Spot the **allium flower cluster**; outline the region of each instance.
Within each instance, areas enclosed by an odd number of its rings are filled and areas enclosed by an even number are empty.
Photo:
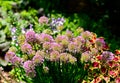
[[[20,64],[20,65],[25,71],[27,76],[34,78],[37,76],[42,77],[40,72],[42,71],[46,74],[53,74],[53,70],[56,73],[61,74],[61,77],[63,74],[64,76],[65,70],[67,72],[65,75],[69,75],[68,74],[71,70],[72,72],[69,74],[74,73],[74,75],[76,71],[79,71],[75,74],[79,74],[77,78],[81,75],[81,73],[77,73],[82,70],[83,73],[84,69],[87,73],[85,77],[83,78],[83,82],[90,83],[98,83],[103,81],[103,80],[107,83],[111,81],[118,83],[120,82],[120,55],[119,57],[120,53],[117,49],[115,54],[109,51],[109,48],[104,39],[104,38],[101,37],[97,38],[96,34],[88,31],[82,31],[79,36],[75,37],[71,31],[66,31],[65,35],[61,34],[52,36],[52,35],[44,33],[37,33],[33,30],[30,29],[25,34],[21,34],[23,35],[19,38],[24,38],[19,41],[19,44],[20,48],[18,49],[22,56],[20,57],[17,56],[17,53],[9,50],[6,54],[5,59],[9,62],[16,66],[16,64]],[[59,18],[57,19],[53,19],[51,25],[54,26],[59,26],[63,25],[64,21],[64,19],[63,18]],[[39,20],[40,23],[48,23],[48,19],[45,17],[41,17]],[[31,58],[24,59],[25,56],[27,56]],[[49,75],[47,76],[51,76],[51,77],[56,75]]]

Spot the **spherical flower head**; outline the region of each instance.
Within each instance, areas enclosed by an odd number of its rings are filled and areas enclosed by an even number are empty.
[[[55,43],[51,43],[51,48],[54,52],[55,51],[61,52],[63,49],[62,45],[59,44],[54,42]]]
[[[83,32],[82,31],[81,36],[85,39],[89,39],[87,40],[92,39],[93,36],[91,32],[87,31]]]
[[[56,42],[59,43],[60,43],[64,40],[68,40],[68,37],[64,35],[57,35],[57,37],[55,39]]]
[[[50,47],[51,43],[50,42],[47,42],[43,43],[43,49],[48,50],[50,50]]]
[[[35,35],[36,43],[41,44],[42,39],[39,33],[38,35],[37,32]]]
[[[62,31],[64,28],[64,26],[60,25],[62,26],[58,26],[55,28],[59,31]]]
[[[27,75],[27,76],[34,77],[36,76],[35,67],[34,63],[32,61],[28,60],[29,61],[24,62],[23,67]]]
[[[87,48],[91,48],[92,46],[91,42],[88,40],[86,40],[85,47]]]
[[[57,51],[52,51],[50,54],[50,61],[58,61],[59,59],[59,52]]]
[[[60,44],[65,48],[67,48],[68,47],[69,41],[68,37],[64,35],[58,35],[55,39],[56,42]]]
[[[11,62],[12,59],[15,55],[15,53],[11,51],[8,51],[5,56],[5,60],[9,62]]]
[[[79,34],[85,30],[81,27],[78,27],[76,31],[78,32],[76,33],[80,33]]]
[[[13,46],[9,48],[9,51],[16,53],[18,50],[15,46]]]
[[[104,38],[100,37],[102,38],[97,38],[95,42],[96,48],[98,48],[103,49],[103,48],[106,44],[104,40]]]
[[[72,42],[68,44],[68,48],[69,52],[71,52],[76,53],[78,48],[78,47],[77,43],[73,42]]]
[[[33,30],[29,30],[25,33],[25,37],[27,42],[32,43],[36,41],[35,36],[35,32]]]
[[[40,40],[42,43],[47,42],[53,42],[54,40],[52,36],[44,33],[41,33],[40,36]]]
[[[35,69],[35,66],[33,62],[34,61],[28,60],[24,62],[23,67],[26,71],[27,70]]]
[[[25,41],[25,35],[19,35],[18,38],[18,42],[20,45],[24,43]]]
[[[48,73],[49,72],[49,68],[46,66],[43,67],[44,73]]]
[[[61,53],[60,56],[60,61],[66,63],[67,63],[69,59],[68,54],[69,53]]]
[[[42,24],[47,24],[48,22],[48,18],[45,16],[41,16],[39,19],[39,23]]]
[[[75,63],[77,60],[75,57],[70,54],[68,54],[68,58],[69,58],[68,62],[72,63],[70,64],[75,64]]]
[[[35,55],[39,55],[43,57],[42,58],[48,59],[49,55],[50,54],[48,54],[43,50],[38,50]]]
[[[111,52],[107,51],[103,51],[102,56],[102,61],[104,62],[108,62],[113,60],[114,58],[114,54]]]
[[[84,44],[85,43],[85,39],[81,36],[77,36],[76,38],[73,38],[73,41],[79,44]]]
[[[73,33],[71,31],[67,30],[65,35],[70,39],[73,38]]]
[[[97,55],[98,53],[98,49],[94,48],[89,49],[91,50],[92,55]]]
[[[51,32],[53,31],[49,29],[45,29],[44,31],[43,29],[43,33],[48,34],[54,34]]]
[[[44,58],[42,56],[37,53],[36,54],[33,58],[34,59],[32,59],[34,64],[37,65],[39,65],[43,63],[44,62]]]
[[[87,51],[81,54],[81,62],[88,62],[89,61],[91,56],[90,54],[91,53]]]
[[[21,51],[24,53],[31,54],[32,50],[32,46],[26,42],[23,42],[25,43],[21,45]]]
[[[16,56],[14,56],[13,58],[12,56],[11,62],[12,64],[18,66],[18,65],[22,65],[22,61],[23,62],[21,58]]]

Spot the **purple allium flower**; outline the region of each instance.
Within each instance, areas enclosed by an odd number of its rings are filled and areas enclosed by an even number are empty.
[[[72,31],[67,30],[65,35],[70,39],[73,38],[73,34]]]
[[[26,43],[25,35],[19,35],[17,39],[18,39],[18,44],[20,45],[24,44],[25,41]]]
[[[32,30],[28,30],[25,34],[26,41],[30,43],[37,41],[36,40],[35,36],[35,32]]]
[[[102,61],[104,62],[108,62],[114,59],[114,54],[111,52],[107,51],[103,51],[102,56]]]
[[[16,53],[18,50],[15,46],[11,46],[9,49],[9,51]]]
[[[64,35],[58,35],[55,39],[56,42],[60,44],[65,48],[67,48],[68,47],[69,41],[68,37]]]
[[[56,36],[55,41],[58,43],[60,43],[64,40],[68,40],[69,41],[67,36],[63,35],[57,35],[57,38]]]
[[[47,24],[48,22],[48,18],[44,16],[43,16],[39,18],[39,23],[41,24],[45,24],[43,23]]]
[[[28,60],[29,61],[24,62],[23,67],[25,71],[27,76],[34,77],[36,76],[35,67],[34,63],[32,61]]]
[[[11,63],[17,66],[18,65],[22,65],[22,59],[20,57],[14,56],[13,56],[11,60]]]
[[[36,53],[32,60],[34,61],[32,62],[36,65],[38,65],[44,62],[44,58],[40,55],[37,53]]]
[[[72,63],[70,64],[75,64],[75,63],[77,60],[75,57],[70,54],[68,54],[68,58],[69,58],[68,62]]]
[[[41,34],[35,34],[35,38],[37,43],[40,44],[41,44],[42,39],[40,35]]]
[[[85,43],[85,39],[81,36],[79,36],[75,38],[74,37],[73,41],[79,44],[80,42],[81,44]]]
[[[59,52],[57,51],[52,51],[50,54],[50,61],[58,61],[59,59]]]
[[[51,43],[50,42],[46,42],[44,43],[43,44],[43,49],[48,50],[50,50]]]
[[[83,32],[82,31],[81,36],[85,39],[92,39],[93,36],[91,32],[87,31]]]
[[[38,57],[38,55],[42,57],[43,58],[47,57],[46,56],[46,53],[42,50],[38,50],[35,55],[37,55]]]
[[[92,55],[97,55],[98,53],[98,49],[94,48],[90,48],[91,50]]]
[[[49,72],[49,68],[46,66],[43,67],[44,73],[48,73]]]
[[[73,53],[77,52],[78,48],[78,47],[77,43],[73,42],[72,42],[68,44],[68,48],[69,52],[73,52]]]
[[[51,49],[54,51],[58,51],[59,52],[63,51],[63,49],[62,45],[59,44],[54,42],[55,43],[51,43]]]
[[[92,46],[91,42],[88,40],[86,40],[85,45],[86,48],[91,48]]]
[[[64,63],[68,62],[69,59],[68,54],[69,53],[61,53],[60,56],[60,61],[62,62],[66,62]]]
[[[97,48],[101,48],[102,49],[105,45],[106,44],[104,40],[104,38],[100,37],[102,38],[97,38],[95,42],[95,44]]]
[[[91,55],[89,51],[85,51],[87,52],[83,52],[81,55],[81,61],[84,62],[88,62],[90,59]]]
[[[9,62],[11,62],[12,59],[15,55],[15,53],[11,51],[8,51],[5,56],[5,60]]]
[[[42,43],[47,42],[53,42],[54,40],[52,36],[44,33],[41,33],[40,35],[40,39],[39,39]]]
[[[23,42],[25,43],[21,45],[21,50],[24,54],[25,53],[31,54],[32,50],[32,46],[26,42]]]

